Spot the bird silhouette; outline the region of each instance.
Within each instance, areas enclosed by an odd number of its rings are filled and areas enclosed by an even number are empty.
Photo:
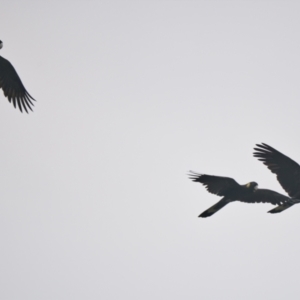
[[[205,174],[200,174],[190,171],[189,177],[192,181],[201,183],[206,187],[207,191],[211,193],[220,196],[224,196],[221,200],[211,207],[199,215],[199,217],[208,217],[212,215],[225,206],[231,202],[238,201],[249,203],[270,203],[274,205],[283,205],[289,202],[291,199],[288,197],[271,190],[265,189],[259,189],[257,182],[250,182],[244,185],[238,184],[233,178],[209,175]]]

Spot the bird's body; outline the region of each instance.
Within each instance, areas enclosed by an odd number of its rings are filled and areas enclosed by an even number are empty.
[[[278,182],[280,183],[282,187],[288,194],[293,200],[283,205],[279,206],[269,212],[272,213],[277,213],[282,211],[290,207],[296,203],[299,203],[300,195],[300,165],[290,158],[270,146],[266,144],[262,143],[263,144],[256,144],[257,148],[254,148],[255,151],[253,155],[261,161],[269,168],[271,172],[276,174]]]
[[[206,217],[210,216],[226,205],[231,202],[238,201],[249,203],[270,203],[274,205],[281,205],[287,203],[291,199],[288,197],[271,190],[265,189],[258,189],[258,184],[255,182],[250,182],[244,185],[238,184],[233,178],[217,176],[202,174],[191,172],[189,175],[191,180],[202,183],[210,193],[224,197],[220,201],[198,216],[201,217]]]
[[[7,97],[9,101],[13,103],[14,107],[18,106],[21,112],[23,108],[28,114],[28,108],[32,110],[31,106],[33,106],[32,100],[36,101],[27,91],[24,86],[21,80],[12,64],[6,59],[0,56],[0,87],[3,91],[6,98]],[[3,46],[2,40],[0,41],[0,50]]]

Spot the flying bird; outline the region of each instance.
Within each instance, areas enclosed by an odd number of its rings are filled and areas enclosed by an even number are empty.
[[[32,111],[31,106],[35,106],[34,105],[31,100],[35,100],[27,91],[24,86],[21,80],[12,64],[7,60],[0,55],[0,87],[3,91],[5,95],[8,99],[10,103],[11,101],[16,109],[16,103],[22,113],[22,107],[28,114],[28,107]],[[4,42],[0,41],[0,50],[3,46],[3,43]]]
[[[290,158],[268,145],[264,143],[260,144],[256,144],[257,148],[254,148],[255,152],[252,154],[256,157],[261,161],[269,168],[271,172],[276,174],[278,182],[280,183],[282,187],[292,199],[288,202],[273,209],[268,212],[273,213],[279,213],[295,204],[300,202],[300,201],[296,199],[300,199],[300,165]]]
[[[212,215],[229,203],[231,202],[238,201],[249,203],[270,203],[274,205],[283,205],[288,202],[290,198],[271,190],[265,189],[258,189],[258,184],[255,182],[250,182],[244,185],[238,184],[233,178],[209,175],[204,174],[200,174],[190,171],[189,177],[192,181],[201,183],[206,187],[207,191],[211,193],[220,196],[224,196],[221,200],[211,207],[203,212],[198,216],[204,218]]]

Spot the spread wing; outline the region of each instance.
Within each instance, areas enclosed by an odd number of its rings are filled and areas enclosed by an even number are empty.
[[[0,56],[0,88],[2,88],[5,96],[8,98],[9,102],[13,102],[14,107],[16,108],[16,103],[22,113],[22,107],[28,113],[27,107],[31,110],[33,109],[30,107],[34,105],[31,100],[35,101],[27,91],[24,86],[21,80],[16,71],[12,65],[9,61]]]
[[[215,194],[221,196],[226,196],[228,192],[229,192],[233,189],[241,187],[240,186],[234,179],[227,177],[215,176],[211,175],[199,174],[195,172],[191,171],[190,170],[189,177],[189,178],[195,182],[199,182],[203,184],[210,193]]]
[[[277,179],[283,188],[288,194],[291,197],[299,197],[300,193],[300,168],[299,164],[294,161],[280,152],[266,144],[262,143],[263,144],[257,144],[258,148],[254,148],[255,152],[254,153],[254,157],[256,157],[266,165],[271,171],[277,175]]]
[[[241,199],[238,200],[242,202],[253,203],[270,203],[274,205],[281,205],[287,203],[288,203],[292,200],[290,198],[286,196],[271,190],[265,189],[257,189],[252,193],[250,194],[245,196]]]

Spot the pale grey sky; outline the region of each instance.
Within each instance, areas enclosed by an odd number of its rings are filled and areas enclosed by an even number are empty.
[[[293,1],[16,1],[1,2],[0,20],[1,38],[4,44],[0,54],[13,64],[30,94],[37,99],[33,114],[22,114],[11,105],[0,90],[1,181],[0,198],[0,298],[9,300],[96,299],[229,299],[298,299],[300,291],[298,279],[300,244],[300,204],[278,215],[266,214],[273,206],[269,204],[251,205],[237,202],[229,205],[209,219],[196,218],[200,213],[218,201],[219,197],[207,193],[204,187],[189,180],[186,174],[190,170],[209,174],[234,177],[240,184],[255,180],[263,188],[269,188],[284,193],[273,174],[252,156],[253,146],[264,141],[300,163],[299,74],[300,70],[299,3]]]

